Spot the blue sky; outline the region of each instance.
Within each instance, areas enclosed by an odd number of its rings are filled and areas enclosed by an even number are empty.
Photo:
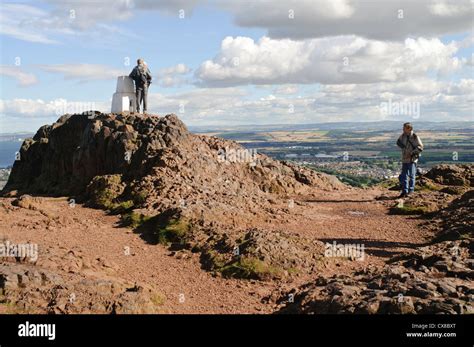
[[[155,78],[150,91],[150,111],[157,114],[176,113],[189,125],[304,123],[335,121],[364,121],[389,119],[458,120],[473,120],[473,10],[470,1],[434,1],[407,2],[387,1],[379,3],[359,1],[247,1],[161,0],[154,2],[138,0],[60,1],[55,0],[12,2],[2,0],[0,18],[1,69],[0,110],[0,132],[31,131],[58,118],[58,101],[77,109],[91,105],[102,111],[109,111],[117,75],[128,74],[138,57],[145,58]],[[380,105],[388,100],[403,105],[419,102],[422,113],[416,114],[380,113]],[[386,23],[387,30],[380,30],[380,22]],[[379,18],[379,22],[373,22],[374,12]]]

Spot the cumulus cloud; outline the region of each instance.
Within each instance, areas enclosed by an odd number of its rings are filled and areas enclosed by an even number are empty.
[[[433,71],[440,74],[446,74],[459,68],[461,64],[460,60],[454,56],[458,49],[456,43],[444,44],[438,39],[407,39],[403,42],[389,42],[369,40],[354,36],[343,36],[335,38],[325,38],[299,41],[287,40],[275,40],[265,36],[256,42],[252,38],[242,37],[226,37],[222,42],[220,52],[214,59],[203,62],[195,74],[199,84],[210,86],[227,86],[251,84],[281,84],[292,83],[309,84],[316,83],[329,84],[352,83],[370,83],[402,80]]]
[[[160,69],[155,76],[158,81],[159,85],[163,87],[173,87],[183,85],[189,82],[189,80],[185,75],[189,74],[192,70],[191,68],[184,64],[181,63],[167,68]]]
[[[411,1],[407,0],[397,1],[336,0],[297,0],[277,1],[255,0],[242,6],[241,1],[220,1],[221,6],[234,14],[236,24],[245,27],[255,27],[267,29],[269,37],[300,39],[346,35],[355,35],[378,40],[402,40],[411,36],[424,36],[428,37],[471,30],[474,11],[471,0],[425,0]]]
[[[57,43],[50,35],[61,34],[76,34],[87,31],[113,34],[115,32],[126,33],[112,23],[127,21],[140,11],[154,11],[172,15],[191,14],[194,8],[201,6],[214,6],[231,13],[236,24],[243,27],[256,27],[266,29],[270,38],[306,39],[331,36],[354,35],[377,40],[403,40],[409,37],[425,36],[430,37],[467,31],[471,29],[474,12],[471,0],[425,0],[377,1],[355,0],[295,0],[277,1],[259,0],[247,1],[243,4],[241,0],[104,0],[94,2],[92,7],[90,2],[65,2],[61,0],[46,0],[52,7],[49,12],[30,5],[18,4],[2,4],[2,13],[0,19],[3,34],[31,42],[46,43]]]
[[[383,82],[371,84],[341,84],[323,85],[314,91],[279,94],[270,91],[267,95],[256,97],[253,92],[246,87],[214,88],[204,88],[173,95],[152,94],[152,110],[157,110],[176,113],[186,121],[194,125],[204,124],[248,124],[305,123],[340,121],[377,121],[389,119],[402,119],[404,115],[383,115],[380,108],[384,102],[403,103],[418,103],[420,107],[419,120],[473,120],[472,105],[474,101],[474,79],[462,79],[458,82],[435,80],[425,77],[399,82]]]
[[[323,85],[314,92],[283,94],[269,93],[262,97],[256,97],[253,92],[246,87],[212,88],[202,88],[171,95],[152,93],[150,97],[150,110],[162,113],[175,113],[191,125],[210,124],[220,125],[235,124],[308,123],[338,121],[377,121],[389,119],[402,119],[405,115],[384,115],[381,111],[382,103],[390,101],[396,103],[418,103],[420,107],[419,120],[473,120],[472,106],[474,99],[474,79],[462,79],[458,82],[434,80],[426,77],[399,82],[384,82],[372,84],[343,84]]]
[[[38,79],[34,74],[23,71],[21,67],[17,66],[5,65],[0,65],[0,75],[10,77],[16,80],[19,86],[24,87],[30,86],[38,83]]]
[[[426,78],[393,83],[382,82],[375,84],[336,84],[322,86],[317,90],[311,92],[291,94],[276,94],[271,92],[264,96],[255,96],[253,91],[246,87],[214,88],[198,88],[180,93],[171,94],[149,93],[149,111],[159,114],[175,113],[189,125],[206,125],[309,123],[339,121],[377,121],[389,119],[408,119],[403,115],[387,116],[381,113],[381,106],[383,102],[404,103],[419,103],[420,109],[419,120],[437,121],[444,120],[473,120],[472,105],[474,101],[474,79],[462,79],[456,82],[433,80]],[[110,100],[94,102],[67,102],[63,98],[49,101],[33,99],[0,100],[0,113],[11,118],[34,117],[50,117],[54,118],[63,113],[82,112],[92,109],[108,112],[110,108]]]

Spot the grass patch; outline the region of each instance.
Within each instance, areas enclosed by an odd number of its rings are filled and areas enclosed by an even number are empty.
[[[140,233],[149,241],[153,243],[158,243],[168,245],[171,243],[178,244],[184,244],[186,236],[191,229],[191,225],[189,221],[176,215],[175,212],[170,210],[158,215],[150,216],[145,215],[131,211],[121,215],[123,225],[134,229]]]
[[[227,261],[223,255],[216,251],[211,249],[207,250],[201,250],[196,247],[191,251],[197,251],[197,252],[201,251],[201,262],[205,267],[207,269],[213,271],[221,271],[221,269],[225,267]]]
[[[166,300],[164,296],[161,294],[159,293],[155,293],[150,297],[150,301],[156,306],[160,306],[164,305],[164,304]]]
[[[143,191],[140,191],[132,193],[132,198],[134,202],[138,205],[145,203],[148,196],[148,194],[147,192],[142,190]]]
[[[221,268],[220,271],[224,277],[232,277],[252,279],[266,279],[278,277],[281,277],[282,273],[281,269],[270,265],[258,259],[251,257],[239,257],[239,259],[228,264]]]
[[[391,208],[390,210],[391,214],[406,215],[421,215],[433,212],[428,207],[420,206],[402,205],[404,206],[396,206]]]
[[[87,187],[87,193],[90,199],[90,202],[93,206],[110,210],[114,208],[116,204],[115,202],[118,197],[122,194],[124,187],[121,175],[105,175],[94,177]]]
[[[131,211],[122,215],[121,217],[123,225],[131,228],[136,229],[142,226],[146,223],[151,220],[152,217]]]
[[[419,185],[417,190],[420,191],[429,191],[427,192],[434,191],[440,191],[443,187],[440,185],[435,184],[428,182],[424,182],[423,184]]]
[[[377,186],[383,189],[394,190],[399,190],[399,183],[398,179],[394,178],[390,178],[392,179],[388,179],[384,180],[378,184],[375,186]]]
[[[176,219],[172,218],[164,224],[158,223],[156,226],[156,231],[158,238],[158,242],[162,244],[168,245],[170,243],[183,243],[186,235],[189,231],[190,227],[189,223],[185,220],[180,218]]]
[[[132,200],[128,200],[123,202],[118,203],[114,203],[110,205],[108,209],[112,212],[112,213],[117,214],[123,213],[133,208],[134,207],[134,203]]]

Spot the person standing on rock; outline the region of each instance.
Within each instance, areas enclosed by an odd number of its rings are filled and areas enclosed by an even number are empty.
[[[151,84],[152,77],[150,71],[147,66],[143,59],[137,59],[137,65],[132,71],[129,76],[133,79],[135,83],[136,95],[136,111],[140,114],[140,106],[143,102],[143,113],[147,113],[147,97],[149,85]]]
[[[399,198],[407,197],[410,193],[414,192],[415,186],[415,180],[417,168],[416,168],[419,157],[424,148],[420,137],[414,133],[412,123],[404,123],[403,128],[403,132],[397,140],[397,146],[401,148],[402,152],[402,170],[399,179],[402,191]]]

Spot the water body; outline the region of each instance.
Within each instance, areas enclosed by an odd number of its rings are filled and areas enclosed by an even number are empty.
[[[22,144],[22,141],[15,140],[13,141],[1,141],[0,144],[0,168],[5,168],[11,166],[12,166],[15,160],[15,156],[16,152],[18,152]]]

